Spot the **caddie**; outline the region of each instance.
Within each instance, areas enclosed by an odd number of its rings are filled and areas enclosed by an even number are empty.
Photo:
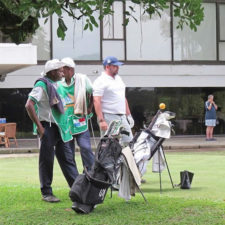
[[[73,138],[68,128],[67,120],[61,99],[57,92],[58,86],[57,81],[61,80],[63,73],[63,68],[64,64],[57,59],[53,59],[48,61],[47,61],[44,68],[43,77],[38,79],[35,83],[34,87],[29,94],[27,102],[25,106],[29,116],[36,126],[41,140],[39,159],[39,170],[40,186],[43,200],[47,202],[59,202],[60,200],[53,195],[52,187],[51,186],[53,178],[53,172],[54,156],[55,154],[60,166],[70,188],[78,175],[78,171],[74,159],[74,153],[70,147],[69,142]]]
[[[85,74],[75,73],[75,64],[72,58],[67,57],[60,60],[66,65],[63,67],[64,71],[64,78],[58,82],[59,87],[58,92],[60,95],[63,102],[65,113],[68,120],[69,128],[72,135],[73,135],[73,139],[70,143],[71,148],[75,149],[75,138],[80,150],[83,166],[83,167],[90,171],[94,161],[94,155],[91,148],[90,133],[88,127],[88,120],[92,115],[91,110],[92,112],[93,105],[92,86],[91,82]]]

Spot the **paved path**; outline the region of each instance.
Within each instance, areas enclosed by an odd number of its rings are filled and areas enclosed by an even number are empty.
[[[189,150],[194,150],[198,151],[203,150],[224,150],[225,152],[225,135],[221,136],[216,136],[216,141],[206,141],[204,136],[173,136],[169,139],[164,141],[163,146],[164,146],[164,150],[180,151]],[[9,148],[5,148],[2,144],[0,147],[0,155],[5,154],[12,154],[37,153],[39,152],[38,143],[37,139],[18,139],[18,147],[12,144]],[[93,150],[95,149],[95,145],[93,139],[92,140],[92,146]],[[99,142],[99,138],[97,138],[96,142],[98,143]]]

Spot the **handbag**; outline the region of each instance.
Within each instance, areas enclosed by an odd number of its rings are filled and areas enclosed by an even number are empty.
[[[190,172],[186,170],[182,171],[180,173],[180,182],[181,180],[180,184],[180,188],[183,189],[189,189],[191,188],[191,184],[193,179],[194,173]]]

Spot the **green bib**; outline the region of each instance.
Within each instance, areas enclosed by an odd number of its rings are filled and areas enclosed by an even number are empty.
[[[65,86],[60,82],[58,82],[58,87],[57,91],[61,98],[63,103],[64,107],[65,114],[68,119],[68,123],[71,134],[73,135],[85,132],[87,129],[88,131],[88,119],[93,115],[91,114],[86,116],[84,115],[75,115],[74,112],[74,86],[75,85]]]
[[[69,141],[73,139],[72,134],[69,128],[69,119],[66,113],[62,114],[56,109],[55,108],[51,108],[52,115],[54,119],[55,122],[59,128],[60,134],[62,138],[63,141],[65,142]],[[35,85],[35,87],[42,87],[46,92],[47,94],[47,87],[45,83],[41,81],[38,81]],[[58,89],[57,87],[57,91],[58,93]],[[38,110],[38,108],[35,109]]]

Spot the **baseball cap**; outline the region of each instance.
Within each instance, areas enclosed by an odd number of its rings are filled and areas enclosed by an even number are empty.
[[[113,65],[120,66],[124,64],[125,63],[120,62],[116,57],[113,56],[109,56],[107,57],[103,60],[103,64],[104,66],[109,65]]]
[[[62,62],[57,59],[51,59],[53,60],[48,60],[45,65],[44,70],[42,73],[42,74],[46,74],[51,71],[54,70],[61,68],[65,66],[65,63]]]
[[[75,68],[75,64],[72,58],[68,57],[64,58],[60,61],[62,62],[66,65],[64,66],[72,67],[70,68]]]

